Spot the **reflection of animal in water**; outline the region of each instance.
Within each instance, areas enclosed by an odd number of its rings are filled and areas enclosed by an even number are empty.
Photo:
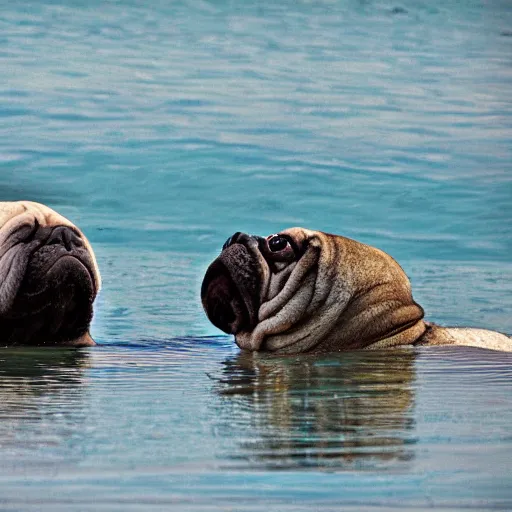
[[[44,447],[49,443],[56,445],[72,431],[74,425],[79,424],[84,418],[81,410],[82,396],[86,387],[85,371],[89,364],[89,353],[66,348],[55,348],[51,350],[35,347],[17,347],[15,348],[3,348],[0,354],[0,415],[0,439],[2,439],[2,463],[5,470],[10,452],[5,450],[8,446],[12,447],[15,458],[11,463],[20,464],[19,457],[25,453],[29,462],[34,463],[34,448],[39,446]]]
[[[233,456],[234,460],[242,458],[257,466],[283,468],[318,467],[334,469],[355,468],[371,469],[394,468],[412,458],[412,411],[414,403],[414,352],[405,348],[387,352],[355,352],[341,356],[301,356],[301,360],[270,357],[244,352],[234,359],[227,360],[217,387],[219,393],[224,397],[221,413],[227,430],[237,428],[237,435],[244,438],[241,454],[237,451]],[[248,431],[247,437],[241,433],[245,427]]]
[[[482,329],[445,328],[423,321],[424,311],[413,299],[409,280],[397,262],[383,251],[344,237],[298,228],[292,228],[265,238],[237,232],[227,240],[220,255],[209,267],[204,278],[201,291],[202,303],[210,321],[226,333],[234,334],[237,345],[243,349],[253,351],[269,351],[282,354],[306,352],[331,352],[363,348],[376,349],[402,345],[465,345],[491,349],[512,351],[512,339],[499,333]]]
[[[93,303],[100,286],[100,276],[91,246],[81,231],[67,219],[44,205],[26,201],[14,202],[0,202],[0,345],[25,344],[40,345],[71,344],[77,346],[94,344],[88,332],[93,312]]]

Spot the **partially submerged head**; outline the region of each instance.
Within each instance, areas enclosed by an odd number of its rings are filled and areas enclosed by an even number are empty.
[[[93,344],[88,332],[93,312],[93,303],[101,284],[99,272],[92,248],[83,234],[73,223],[45,205],[28,201],[0,202],[0,345],[25,344],[51,345],[60,344]]]
[[[410,343],[424,332],[423,311],[413,300],[408,278],[395,260],[380,250],[344,237],[298,228],[292,228],[264,238],[237,232],[227,240],[220,255],[209,267],[203,281],[201,293],[203,306],[210,321],[224,332],[234,334],[237,345],[246,350],[264,350],[281,353],[295,353],[316,350],[345,350],[358,348]]]

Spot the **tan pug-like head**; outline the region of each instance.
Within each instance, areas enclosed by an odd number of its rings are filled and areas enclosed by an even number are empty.
[[[412,343],[424,333],[423,310],[413,299],[408,278],[395,260],[380,250],[344,237],[298,228],[292,228],[264,238],[237,232],[227,240],[220,255],[209,267],[203,281],[201,292],[203,306],[210,321],[226,333],[234,334],[236,342],[240,348],[254,351],[263,350],[281,353],[295,353],[311,351],[336,351],[363,348],[378,348]]]
[[[0,202],[0,345],[27,344],[47,345],[64,344],[84,345],[93,344],[88,332],[93,312],[93,303],[101,283],[95,256],[89,243],[81,231],[68,220],[44,205],[27,201],[13,202]]]

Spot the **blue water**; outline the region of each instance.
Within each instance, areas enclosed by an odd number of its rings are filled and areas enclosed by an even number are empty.
[[[0,506],[1,510],[237,510],[430,509],[512,509],[512,359],[510,355],[467,349],[437,349],[270,360],[247,358],[205,319],[198,296],[202,274],[228,235],[240,230],[263,235],[296,225],[342,234],[382,248],[398,259],[412,280],[415,299],[425,308],[428,319],[444,324],[487,327],[512,334],[512,12],[508,1],[336,1],[294,2],[197,0],[174,2],[43,0],[36,2],[0,2],[0,200],[30,199],[46,203],[79,224],[94,245],[104,282],[91,332],[102,346],[82,352],[3,349],[0,353]]]

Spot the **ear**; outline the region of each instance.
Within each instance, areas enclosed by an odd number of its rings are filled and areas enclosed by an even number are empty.
[[[27,229],[32,230],[31,224],[27,221],[27,226],[17,229],[19,225],[18,219],[12,219],[0,228],[0,314],[5,314],[11,307],[23,278],[26,272],[31,252],[39,243],[35,242],[23,243],[27,235]]]
[[[11,308],[27,267],[29,257],[28,253],[19,246],[15,246],[8,250],[0,259],[0,315],[7,313]]]

